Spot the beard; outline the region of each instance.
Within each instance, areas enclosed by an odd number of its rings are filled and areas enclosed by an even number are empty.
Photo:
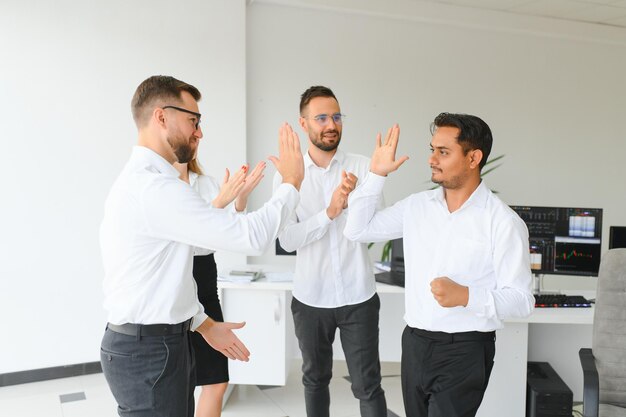
[[[317,136],[310,135],[310,139],[313,144],[319,149],[323,151],[332,151],[336,149],[339,145],[341,140],[341,132],[335,129],[324,131]],[[323,140],[326,134],[336,134],[336,141],[329,144],[325,144]]]
[[[175,139],[181,137],[181,135],[175,135],[173,136],[167,137],[167,141],[177,158],[179,163],[187,163],[193,159],[197,150],[191,146],[192,138],[188,138],[187,140],[181,139]]]
[[[431,181],[445,189],[452,189],[450,190],[461,188],[461,187],[464,183],[463,178],[460,176],[454,176],[451,178],[446,180],[442,179],[436,180],[432,174],[431,176]]]

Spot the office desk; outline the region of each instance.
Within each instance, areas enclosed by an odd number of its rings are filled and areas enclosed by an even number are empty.
[[[505,327],[497,332],[495,365],[484,400],[477,415],[482,417],[503,415],[519,417],[525,416],[526,389],[526,364],[528,360],[549,362],[574,393],[574,400],[582,401],[582,372],[578,358],[578,351],[581,347],[590,346],[594,309],[593,308],[544,308],[536,309],[531,316],[525,319],[513,319],[505,321]],[[533,348],[533,344],[539,348]]]
[[[495,364],[487,391],[478,413],[478,417],[525,417],[526,387],[526,362],[530,360],[549,361],[574,392],[574,400],[581,400],[582,378],[577,353],[580,347],[591,346],[591,326],[593,322],[593,308],[569,309],[550,309],[537,309],[529,318],[506,320],[504,329],[497,331]],[[238,334],[252,353],[249,363],[229,361],[231,384],[285,385],[291,361],[297,354],[290,307],[292,282],[271,283],[260,280],[247,284],[224,282],[219,283],[225,319],[229,321],[245,320],[247,324]],[[380,328],[380,355],[382,361],[399,361],[401,350],[401,333],[405,325],[403,318],[404,311],[403,288],[377,283],[377,289],[381,299]],[[343,359],[342,349],[335,349],[335,359]],[[534,333],[547,340],[532,340]],[[566,333],[575,333],[572,340],[567,340]],[[535,352],[528,346],[539,345]],[[566,369],[569,373],[567,379],[563,374]],[[560,366],[555,366],[554,361],[560,361]]]
[[[291,362],[297,355],[297,344],[290,307],[293,282],[268,282],[264,279],[248,283],[218,282],[221,302],[225,320],[235,322],[246,321],[246,326],[236,332],[251,352],[250,362],[229,361],[230,380],[232,384],[273,385],[285,385]],[[393,309],[387,316],[391,318],[387,326],[381,325],[381,352],[386,353],[380,357],[384,361],[400,361],[400,333],[403,327],[403,288],[377,283],[378,294],[390,294],[396,296],[394,301],[380,310]],[[342,350],[335,345],[335,359],[344,359]]]

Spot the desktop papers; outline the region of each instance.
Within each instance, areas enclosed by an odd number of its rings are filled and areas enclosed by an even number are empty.
[[[225,281],[241,283],[245,283],[254,281],[264,276],[263,271],[241,270],[229,270],[219,274],[218,277],[218,281]]]
[[[292,282],[293,280],[293,272],[267,272],[264,274],[267,280],[267,282]]]

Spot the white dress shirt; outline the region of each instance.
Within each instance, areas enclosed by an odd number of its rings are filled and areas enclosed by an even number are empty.
[[[108,321],[113,324],[134,323],[146,324],[179,323],[193,317],[192,330],[207,318],[198,300],[192,273],[193,246],[210,249],[259,254],[273,241],[282,224],[295,208],[299,200],[298,193],[290,184],[282,184],[272,198],[258,211],[244,215],[234,213],[227,209],[215,209],[186,183],[179,179],[179,172],[163,158],[148,148],[137,146],[133,148],[130,159],[113,185],[105,204],[104,215],[100,230],[100,240],[104,269],[104,306],[108,313]]]
[[[219,194],[220,186],[216,179],[207,175],[199,175],[195,172],[189,171],[189,184],[207,203],[211,204],[214,198]],[[195,247],[193,252],[194,256],[203,256],[211,254],[215,252],[215,250]],[[234,206],[232,203],[227,206],[234,214],[236,211]]]
[[[300,203],[287,221],[285,227],[279,235],[280,244],[287,251],[297,250],[293,295],[302,303],[313,307],[330,308],[361,303],[372,297],[375,292],[375,282],[366,244],[349,241],[343,234],[348,208],[333,220],[327,216],[326,211],[334,191],[342,181],[342,169],[352,173],[361,179],[369,172],[369,159],[363,156],[337,151],[327,168],[318,167],[311,159],[308,153],[304,154],[305,177],[300,190]],[[274,179],[274,189],[276,190],[282,178],[277,173]]]
[[[527,228],[519,216],[490,191],[483,181],[459,210],[450,213],[441,188],[412,195],[384,210],[376,212],[376,201],[386,179],[370,172],[364,182],[350,195],[349,202],[351,208],[344,232],[351,239],[359,241],[381,241],[403,237],[405,272],[405,320],[409,326],[431,331],[455,332],[474,331],[492,331],[503,327],[502,319],[525,317],[531,314],[534,308],[534,298],[531,291],[532,279],[530,268]],[[469,288],[469,299],[466,307],[441,308],[431,293],[430,284],[433,278],[445,276]]]

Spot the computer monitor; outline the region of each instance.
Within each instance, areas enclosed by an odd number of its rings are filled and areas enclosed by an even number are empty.
[[[404,265],[403,242],[402,238],[392,240],[391,257],[391,271],[395,271],[404,275],[405,270]]]
[[[620,248],[626,248],[626,226],[610,226],[609,243],[609,249]]]
[[[404,259],[403,250],[403,242],[401,238],[399,239],[395,239],[391,241],[390,267],[390,271],[382,272],[375,274],[376,281],[388,284],[404,287],[405,279]]]
[[[532,272],[536,274],[552,274],[597,276],[599,270],[601,251],[602,209],[593,208],[510,206],[527,225],[529,233],[529,246]]]
[[[297,255],[297,251],[287,252],[280,244],[279,239],[275,239],[275,254],[278,255]]]

